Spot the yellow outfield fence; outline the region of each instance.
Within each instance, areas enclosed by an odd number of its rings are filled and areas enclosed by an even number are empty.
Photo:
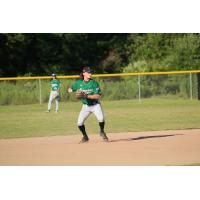
[[[128,76],[136,76],[153,75],[163,75],[180,74],[185,74],[200,73],[200,70],[188,70],[186,71],[175,71],[157,72],[141,72],[125,73],[107,74],[93,74],[93,77],[111,77]],[[2,81],[7,80],[5,81],[14,80],[28,80],[45,79],[49,79],[52,77],[50,76],[35,76],[31,77],[0,77],[0,81]],[[62,79],[72,79],[77,78],[80,76],[78,75],[69,75],[65,76],[57,76],[57,78]]]
[[[107,100],[138,99],[140,101],[145,98],[156,97],[173,97],[187,99],[200,99],[200,70],[188,70],[186,71],[176,71],[154,72],[125,73],[105,74],[93,74],[93,77],[98,79],[102,92],[102,100]],[[31,76],[29,77],[0,77],[0,105],[21,104],[43,103],[47,103],[49,98],[50,85],[49,81],[51,78],[51,76]],[[72,80],[79,78],[79,75],[68,75],[66,76],[58,76],[57,75],[58,79],[62,79],[60,92],[62,101],[75,101],[75,96],[67,93],[67,88],[71,86],[75,80]]]

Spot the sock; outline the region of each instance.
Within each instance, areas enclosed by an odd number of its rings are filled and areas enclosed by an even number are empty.
[[[88,138],[87,134],[86,133],[85,126],[83,124],[82,126],[78,126],[79,129],[83,135],[83,136]]]
[[[104,132],[104,128],[105,122],[99,122],[100,130],[102,132]]]

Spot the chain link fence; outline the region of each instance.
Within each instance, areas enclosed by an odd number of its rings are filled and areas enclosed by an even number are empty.
[[[150,75],[145,75],[123,76],[119,76],[95,77],[94,79],[98,81],[100,85],[102,92],[102,100],[107,100],[138,99],[140,101],[145,98],[157,97],[162,98],[173,98],[194,99],[198,99],[198,84],[197,73],[188,73],[186,74],[172,74]],[[42,79],[28,80],[0,80],[0,105],[8,105],[33,104],[37,103],[42,104],[48,102],[50,90],[50,79]],[[68,94],[67,89],[78,79],[72,78],[74,79],[60,79],[61,83],[61,101],[76,101],[76,100],[73,94]]]

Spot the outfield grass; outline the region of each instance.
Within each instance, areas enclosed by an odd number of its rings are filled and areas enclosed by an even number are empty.
[[[143,131],[178,129],[187,129],[200,128],[200,102],[196,100],[170,99],[146,99],[141,102],[137,100],[105,101],[102,102],[106,119],[106,132],[120,132]],[[53,112],[49,113],[44,112],[47,108],[47,104],[41,105],[34,104],[30,105],[0,106],[0,138],[34,137],[41,136],[61,135],[80,134],[76,126],[77,117],[81,108],[81,102],[62,102],[60,106],[60,112],[57,114]],[[89,134],[98,133],[98,127],[96,119],[92,114],[85,123]]]
[[[182,165],[183,166],[200,166],[200,163],[194,163],[190,164]],[[181,165],[180,164],[180,166],[181,166]]]

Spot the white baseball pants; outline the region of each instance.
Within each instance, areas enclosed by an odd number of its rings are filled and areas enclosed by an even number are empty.
[[[104,116],[103,111],[101,105],[102,104],[98,104],[90,106],[84,104],[82,107],[82,108],[79,115],[77,125],[80,126],[84,125],[85,120],[88,118],[91,113],[94,113],[96,117],[99,122],[104,122]]]
[[[51,91],[50,93],[48,105],[48,110],[51,110],[52,102],[55,98],[56,106],[56,111],[60,110],[59,109],[59,102],[58,98],[57,98],[59,94],[58,93],[57,91]]]

